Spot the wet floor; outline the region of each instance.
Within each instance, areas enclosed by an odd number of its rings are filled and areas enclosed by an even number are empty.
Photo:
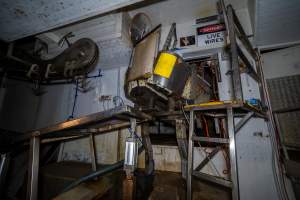
[[[155,171],[154,175],[150,176],[146,176],[141,172],[136,172],[135,189],[134,195],[137,200],[186,200],[186,181],[182,178],[180,173],[160,171]],[[42,179],[40,183],[41,187],[41,199],[51,199],[62,191],[65,186],[66,186],[83,175],[89,173],[90,169],[90,165],[80,163],[68,162],[62,162],[46,167],[42,172]],[[193,199],[206,200],[217,200],[221,199],[224,200],[231,199],[230,197],[231,191],[227,188],[210,183],[204,182],[195,178],[193,181]],[[124,189],[123,184],[126,184],[124,170],[120,170],[105,176],[109,179],[109,181],[111,186],[108,192],[99,199],[104,200],[119,200],[124,199],[123,191]]]

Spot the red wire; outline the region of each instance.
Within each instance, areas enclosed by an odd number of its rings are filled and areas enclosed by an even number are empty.
[[[207,122],[204,116],[202,116],[204,122],[206,135],[207,137],[211,137],[209,135],[208,126]]]

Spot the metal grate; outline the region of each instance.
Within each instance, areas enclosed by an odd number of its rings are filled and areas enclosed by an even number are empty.
[[[300,111],[295,111],[297,112],[291,112],[276,114],[277,121],[278,125],[278,128],[281,133],[283,137],[283,142],[286,146],[295,147],[300,147],[300,134],[299,123],[298,125],[300,118]]]
[[[278,78],[271,79],[267,80],[267,84],[269,91],[271,102],[272,108],[274,112],[279,111],[277,110],[288,109],[299,108],[300,106],[300,75],[296,75],[294,76],[290,76]]]
[[[300,110],[299,112],[300,104],[300,75],[296,75],[294,76],[290,76],[272,79],[267,80],[267,84],[269,91],[272,108],[276,118],[278,129],[282,135],[283,143],[288,146],[296,147],[300,148],[300,130],[298,124],[300,120]]]

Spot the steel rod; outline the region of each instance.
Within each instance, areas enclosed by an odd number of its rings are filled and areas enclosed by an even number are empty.
[[[40,142],[40,138],[37,136],[33,136],[30,141],[29,160],[28,178],[27,193],[27,200],[37,200],[38,198],[38,182],[39,164],[39,160]]]
[[[90,150],[91,160],[92,166],[92,170],[95,171],[97,170],[97,163],[96,152],[95,145],[94,134],[91,133],[89,137],[90,143]]]
[[[192,139],[194,131],[194,110],[190,111],[189,129],[188,149],[188,160],[187,177],[187,200],[191,200],[192,198],[192,181],[193,163],[193,143],[194,143]]]
[[[234,127],[234,123],[233,110],[232,108],[228,108],[227,111],[227,124],[229,139],[230,143],[229,144],[230,162],[231,166],[230,170],[232,185],[232,199],[237,200],[239,199],[239,192],[238,173],[237,163],[236,150],[236,145]]]

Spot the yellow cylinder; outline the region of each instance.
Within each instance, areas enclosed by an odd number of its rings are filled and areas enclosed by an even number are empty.
[[[175,55],[165,52],[164,52],[160,54],[154,70],[154,74],[157,75],[161,76],[165,78],[169,79],[172,73],[173,69],[173,68],[177,60],[177,57]]]

